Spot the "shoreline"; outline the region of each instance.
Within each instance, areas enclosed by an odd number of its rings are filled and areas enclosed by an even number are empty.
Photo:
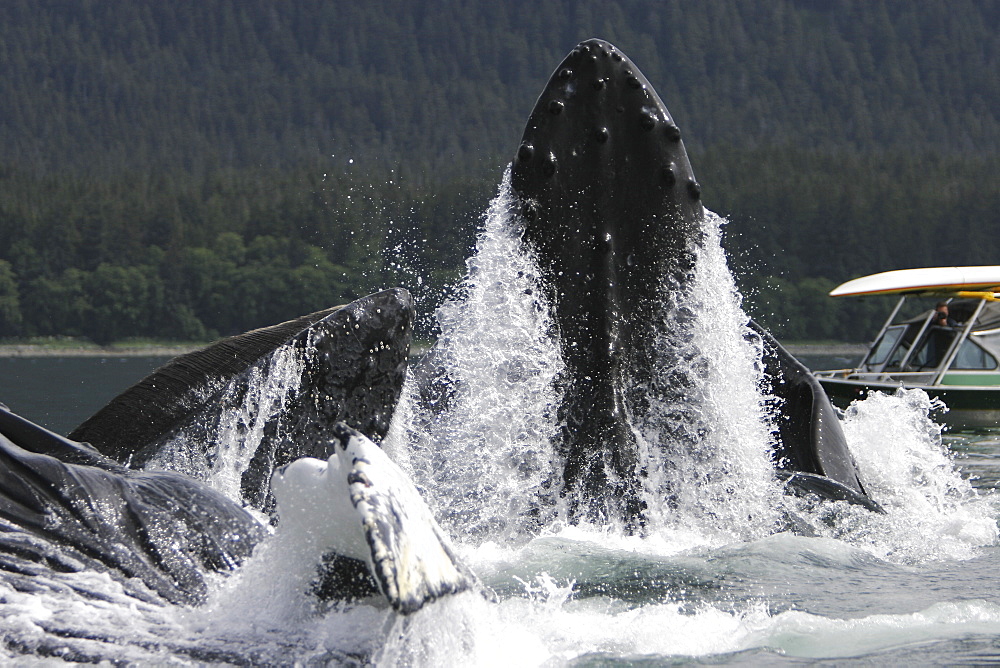
[[[0,358],[41,357],[176,357],[203,348],[206,344],[189,344],[113,345],[104,347],[98,346],[60,346],[24,343],[26,344],[0,344]]]
[[[115,344],[102,347],[95,344],[67,344],[57,345],[41,343],[0,343],[0,358],[29,357],[174,357],[192,352],[212,344],[209,343]],[[867,345],[854,343],[788,342],[781,344],[793,355],[812,355],[823,354],[849,356],[861,356],[867,349]],[[419,342],[412,345],[411,354],[420,354],[432,347],[425,342]]]

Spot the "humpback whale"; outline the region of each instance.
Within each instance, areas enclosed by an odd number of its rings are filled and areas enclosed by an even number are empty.
[[[70,433],[69,439],[85,442],[112,458],[140,469],[156,458],[159,465],[198,476],[217,463],[219,442],[226,428],[239,441],[258,439],[249,466],[238,476],[242,499],[254,508],[270,508],[268,486],[273,470],[300,457],[329,458],[329,428],[338,421],[345,421],[377,441],[385,436],[405,378],[413,319],[412,299],[406,290],[391,289],[361,298],[352,303],[303,316],[295,320],[228,338],[204,349],[175,358],[121,394]],[[278,378],[270,398],[254,394],[254,386],[261,383],[273,355],[279,348],[298,361],[299,372],[288,378]],[[243,405],[253,414],[254,424],[225,425],[225,421]]]
[[[233,569],[244,561],[264,534],[264,528],[238,505],[207,486],[187,476],[165,471],[147,472],[128,469],[84,444],[69,441],[0,407],[0,578],[20,591],[43,591],[48,587],[58,590],[52,576],[86,570],[109,573],[133,597],[146,601],[161,598],[171,603],[192,604],[203,602],[206,594],[205,573]]]
[[[686,336],[683,308],[665,325],[656,316],[669,310],[664,304],[682,298],[693,269],[694,253],[701,242],[704,213],[699,182],[695,179],[678,127],[657,93],[631,60],[610,43],[592,38],[576,46],[555,69],[532,110],[511,167],[511,184],[516,196],[522,237],[535,258],[558,331],[566,372],[563,379],[558,448],[564,459],[564,492],[570,496],[577,516],[598,519],[611,513],[640,521],[643,508],[634,424],[646,414],[654,366],[664,361],[657,335],[680,340]],[[874,507],[864,490],[832,406],[813,376],[766,332],[752,324],[763,348],[766,379],[776,417],[775,465],[795,488],[828,496],[827,490]],[[657,390],[676,400],[684,401],[684,378],[674,384]]]
[[[414,310],[408,292],[396,288],[292,321],[231,338],[168,363],[125,392],[73,432],[75,438],[88,437],[90,444],[62,437],[0,407],[0,580],[21,591],[65,591],[62,575],[85,571],[108,573],[131,596],[143,601],[193,605],[206,600],[208,573],[227,573],[244,563],[268,532],[243,506],[261,506],[274,480],[282,533],[306,535],[317,541],[312,563],[318,580],[312,592],[321,598],[350,599],[379,594],[396,610],[407,615],[444,594],[472,589],[477,581],[458,559],[412,484],[374,443],[342,421],[364,426],[374,439],[384,436],[403,386]],[[281,410],[269,411],[252,401],[249,409],[259,412],[256,438],[248,431],[240,431],[241,447],[253,447],[250,466],[241,477],[244,504],[238,503],[201,480],[218,454],[218,420],[261,381],[260,369],[282,349],[300,355],[296,378],[285,390]],[[181,472],[157,468],[156,451],[171,447],[172,439],[183,440],[187,455]]]

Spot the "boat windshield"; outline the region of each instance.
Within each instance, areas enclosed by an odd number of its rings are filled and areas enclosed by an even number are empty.
[[[871,379],[918,385],[954,384],[972,378],[979,382],[996,383],[996,374],[1000,369],[1000,303],[976,297],[948,300],[951,326],[939,326],[938,308],[901,316],[900,311],[906,300],[905,295],[899,301],[861,363],[852,370],[837,370],[817,372],[822,378]]]
[[[934,369],[943,363],[955,337],[959,333],[955,328],[934,326],[928,330],[915,351],[908,361],[907,366],[909,370],[917,370]]]
[[[864,364],[870,368],[884,364],[892,352],[896,349],[899,342],[907,328],[906,325],[900,325],[887,328],[883,335],[872,349]]]
[[[907,355],[917,328],[916,324],[889,327],[882,338],[874,348],[867,363],[869,370],[884,364],[883,370],[906,371],[925,371],[935,369],[944,363],[956,337],[960,334],[960,330],[950,327],[931,326],[924,334],[912,354]],[[961,342],[949,368],[965,370],[994,370],[999,366],[996,358],[976,342],[969,338]]]
[[[979,345],[971,340],[967,340],[962,343],[951,367],[952,369],[973,370],[994,370],[998,368],[998,363],[995,357],[984,349]]]

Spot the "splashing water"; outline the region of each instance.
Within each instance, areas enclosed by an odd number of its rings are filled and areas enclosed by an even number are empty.
[[[244,500],[241,487],[242,476],[265,436],[265,427],[272,418],[281,415],[298,389],[307,361],[295,346],[285,344],[254,365],[227,385],[213,402],[213,409],[197,417],[196,422],[185,427],[172,436],[146,465],[147,470],[173,470],[203,480],[232,499]]]
[[[269,648],[293,645],[300,659],[370,660],[379,665],[563,665],[571,662],[746,652],[762,660],[775,660],[774,651],[794,656],[851,656],[843,646],[860,637],[862,651],[878,652],[903,642],[953,638],[967,631],[1000,632],[1000,606],[985,602],[941,603],[928,599],[919,573],[904,569],[950,559],[970,559],[998,537],[990,506],[957,473],[928,414],[930,404],[922,392],[872,396],[849,410],[843,426],[866,486],[889,512],[882,517],[847,504],[786,497],[772,474],[770,421],[760,387],[760,350],[745,335],[747,321],[720,243],[722,220],[709,211],[690,289],[665,301],[664,330],[682,310],[687,318],[691,349],[678,356],[676,342],[663,343],[684,365],[686,413],[693,427],[678,441],[658,430],[674,412],[670,395],[657,399],[638,426],[648,517],[644,535],[625,535],[617,527],[573,526],[564,521],[558,496],[561,462],[550,444],[558,430],[556,380],[563,367],[533,260],[516,237],[507,180],[487,213],[460,295],[438,310],[442,338],[423,366],[447,380],[424,397],[411,376],[383,446],[412,476],[466,561],[501,598],[496,604],[470,593],[446,598],[405,619],[367,605],[337,606],[322,612],[299,591],[313,571],[295,560],[296,545],[266,544],[198,618],[213,642]],[[818,538],[778,533],[788,512],[801,516]],[[270,566],[279,557],[289,566],[281,578],[273,578]],[[858,614],[888,601],[886,614]],[[821,612],[792,610],[803,599]]]
[[[308,613],[301,597],[272,592],[269,604],[256,595],[231,600],[216,618],[230,621],[213,632],[230,639],[246,621],[240,610],[257,610],[254,644],[281,636],[311,646],[312,657],[370,656],[377,665],[560,665],[634,658],[746,653],[750,660],[771,661],[781,656],[830,657],[885,652],[904,643],[947,642],[966,633],[1000,633],[1000,604],[971,600],[940,603],[926,591],[923,568],[942,560],[974,558],[981,547],[995,543],[998,534],[989,503],[962,480],[928,416],[929,400],[920,392],[872,396],[849,410],[843,427],[867,488],[889,511],[884,517],[847,504],[786,497],[772,474],[770,421],[760,387],[760,351],[745,335],[747,322],[720,244],[722,220],[709,212],[691,286],[657,317],[669,324],[679,308],[688,312],[691,353],[683,355],[689,418],[696,438],[671,441],[656,429],[672,413],[667,398],[639,423],[649,517],[644,535],[625,535],[613,527],[572,526],[562,521],[558,498],[559,458],[550,445],[557,431],[555,380],[563,369],[532,259],[515,236],[507,182],[488,212],[460,295],[438,311],[442,337],[426,364],[448,380],[438,392],[421,398],[411,377],[384,446],[410,472],[468,563],[501,598],[493,604],[471,593],[447,598],[405,619],[361,605]],[[268,579],[267,566],[277,552],[262,550],[235,591],[271,591],[252,582]],[[779,533],[785,513],[799,514],[818,538]],[[298,621],[291,625],[260,610],[293,610]]]
[[[931,559],[968,559],[975,554],[976,548],[996,542],[998,535],[992,499],[979,495],[968,480],[962,478],[955,466],[954,457],[941,441],[941,427],[929,418],[931,411],[940,407],[921,390],[900,390],[894,395],[873,392],[866,400],[853,403],[845,415],[844,429],[867,490],[888,511],[886,515],[875,515],[834,503],[813,509],[822,533],[846,540],[882,558],[898,563],[918,563]]]
[[[663,312],[650,315],[660,321],[660,360],[647,393],[651,408],[632,425],[639,437],[641,477],[647,509],[645,543],[668,553],[698,545],[717,545],[763,538],[786,526],[786,513],[803,514],[818,533],[848,540],[884,558],[903,561],[940,556],[967,558],[976,547],[996,540],[996,524],[948,458],[923,405],[913,399],[903,405],[874,397],[853,407],[844,426],[864,481],[890,512],[881,518],[845,503],[811,502],[786,497],[772,470],[773,428],[761,390],[761,351],[747,332],[747,318],[721,245],[722,218],[706,210],[703,238],[694,250],[695,270],[687,288],[678,291],[663,283]],[[386,447],[406,462],[433,509],[452,534],[474,546],[564,532],[558,496],[559,456],[551,447],[559,398],[554,382],[562,368],[548,307],[536,283],[537,267],[517,236],[508,174],[489,209],[460,294],[437,313],[442,334],[430,363],[445,381],[443,390],[421,405],[410,383],[397,417],[406,421],[405,438],[387,439]],[[926,538],[943,532],[953,537],[936,546]],[[592,527],[602,541],[614,527]],[[670,384],[683,387],[683,393],[658,390]],[[885,429],[896,421],[900,426],[889,435]],[[683,336],[671,335],[680,321]]]
[[[712,212],[705,211],[704,242],[697,248],[694,276],[686,292],[663,299],[669,308],[661,318],[660,348],[672,348],[660,356],[655,374],[660,384],[681,383],[685,393],[657,399],[655,389],[651,389],[652,407],[640,426],[643,461],[639,464],[648,474],[644,481],[650,524],[653,529],[684,529],[705,535],[716,534],[721,541],[759,537],[773,530],[777,494],[769,452],[771,436],[759,389],[761,351],[746,338],[746,318],[721,245],[721,228],[725,221]],[[670,324],[687,320],[686,352],[678,352]],[[683,415],[684,425],[670,424]]]
[[[843,426],[865,486],[888,512],[878,516],[849,504],[785,497],[771,471],[771,426],[759,385],[761,352],[745,337],[747,321],[720,243],[723,220],[706,211],[705,234],[687,290],[665,297],[662,329],[683,318],[685,338],[665,341],[659,384],[681,377],[684,396],[652,393],[650,410],[637,421],[647,520],[643,535],[565,522],[559,498],[561,463],[551,444],[558,431],[556,381],[563,367],[534,263],[515,235],[508,179],[487,213],[460,295],[438,311],[442,337],[425,365],[448,380],[423,397],[411,376],[383,446],[413,478],[465,560],[500,598],[496,603],[470,592],[444,598],[405,618],[364,602],[320,607],[303,592],[317,572],[303,545],[276,534],[260,545],[240,573],[217,580],[209,603],[198,609],[143,603],[106,575],[61,572],[34,579],[39,589],[25,592],[0,582],[1,657],[14,659],[23,652],[74,659],[149,663],[399,665],[589,665],[727,654],[736,661],[771,664],[792,657],[862,657],[888,661],[995,658],[994,637],[1000,633],[1000,601],[984,586],[1000,566],[994,501],[963,480],[928,415],[932,404],[921,391],[872,395],[849,409]],[[232,389],[219,403],[221,410],[199,428],[197,440],[214,444],[208,454],[173,441],[156,457],[156,466],[186,471],[239,500],[240,479],[261,439],[262,424],[285,410],[305,362],[288,347],[249,371],[244,389]],[[782,532],[788,514],[815,536]]]
[[[406,462],[430,502],[454,535],[478,536],[480,540],[522,539],[544,527],[559,527],[562,521],[557,494],[562,462],[550,444],[558,429],[555,419],[559,399],[554,382],[563,367],[543,291],[536,285],[537,266],[517,237],[508,175],[489,210],[460,295],[438,310],[441,338],[430,362],[445,379],[443,390],[428,407],[416,407],[412,390],[406,394],[401,411],[412,416],[408,445],[388,444]],[[745,339],[747,321],[720,243],[722,219],[708,212],[705,241],[696,251],[696,270],[690,287],[681,296],[664,294],[664,312],[650,315],[662,323],[664,347],[675,346],[664,358],[683,361],[684,368],[662,365],[653,384],[670,385],[682,374],[685,393],[655,401],[635,429],[638,434],[649,532],[661,530],[718,534],[721,541],[763,535],[774,529],[780,491],[774,481],[769,454],[770,432],[758,388],[760,351]],[[689,323],[686,351],[679,351],[669,332],[683,310]],[[683,415],[681,428],[668,424]],[[638,390],[655,396],[653,387]]]
[[[507,174],[500,195],[492,202],[459,298],[445,303],[438,312],[441,333],[436,350],[425,364],[434,367],[432,372],[444,371],[439,394],[431,399],[426,410],[417,409],[407,457],[415,479],[429,504],[454,535],[492,537],[515,535],[550,511],[558,467],[550,442],[557,429],[552,412],[557,402],[553,381],[562,369],[557,343],[552,339],[548,309],[536,284],[534,265],[514,236],[509,212],[512,198]]]

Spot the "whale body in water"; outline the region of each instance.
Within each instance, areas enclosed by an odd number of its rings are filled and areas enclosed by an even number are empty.
[[[72,433],[91,437],[91,444],[64,438],[0,407],[0,577],[22,592],[65,587],[56,575],[87,570],[107,573],[137,599],[191,605],[205,601],[209,573],[226,573],[242,565],[267,534],[265,526],[245,509],[262,506],[274,482],[281,533],[310,536],[319,581],[314,592],[326,598],[354,599],[379,595],[399,612],[410,613],[442,595],[474,588],[476,580],[456,556],[411,482],[371,440],[343,423],[361,424],[375,439],[383,437],[403,386],[413,317],[409,293],[397,289],[375,294],[347,305],[229,339],[170,362],[118,397]],[[256,448],[240,478],[243,503],[231,499],[203,481],[220,446],[204,439],[220,435],[219,420],[260,383],[260,368],[283,349],[301,356],[296,376],[286,389],[283,403],[272,411],[257,401],[257,439],[241,433],[238,446]],[[141,468],[179,438],[184,444],[184,466],[202,476],[157,467]]]
[[[439,596],[481,588],[404,474],[376,445],[387,434],[405,379],[414,309],[405,290],[398,289],[230,339],[174,360],[116,398],[65,439],[0,408],[0,577],[21,592],[63,587],[49,576],[86,570],[106,571],[136,598],[194,605],[205,600],[207,574],[239,568],[268,533],[249,508],[276,516],[278,534],[308,537],[320,577],[317,594],[335,598],[380,597],[400,613],[412,613]],[[651,85],[628,58],[606,41],[589,40],[578,45],[555,70],[531,114],[510,171],[520,232],[538,267],[566,370],[560,377],[558,452],[562,458],[562,485],[574,519],[593,521],[617,517],[638,528],[644,514],[635,424],[650,410],[649,393],[683,404],[687,389],[683,374],[664,383],[656,374],[690,336],[683,306],[706,216],[680,131]],[[834,409],[814,377],[759,326],[750,322],[745,333],[758,342],[773,419],[775,468],[793,490],[878,508],[864,490]],[[256,392],[271,360],[282,353],[293,359],[295,372],[265,394]],[[227,471],[219,439],[223,431],[251,452],[248,466]],[[226,419],[239,407],[249,407],[252,423],[227,424]],[[221,494],[208,482],[228,478],[233,494]],[[686,436],[671,446],[683,449]]]
[[[690,338],[683,300],[694,269],[694,255],[702,241],[705,214],[699,185],[685,150],[681,131],[657,93],[631,60],[608,42],[592,38],[574,48],[554,71],[530,115],[510,171],[522,236],[536,260],[556,325],[566,372],[563,379],[558,448],[564,459],[564,492],[570,495],[578,516],[598,520],[609,515],[642,520],[636,426],[646,415],[652,395],[679,406],[689,399],[683,375],[667,383],[657,381],[655,371],[682,349],[670,343]],[[875,509],[862,484],[835,411],[818,382],[764,330],[753,323],[747,335],[759,337],[775,416],[775,465],[796,489],[849,500]],[[683,437],[672,447],[685,447]]]

